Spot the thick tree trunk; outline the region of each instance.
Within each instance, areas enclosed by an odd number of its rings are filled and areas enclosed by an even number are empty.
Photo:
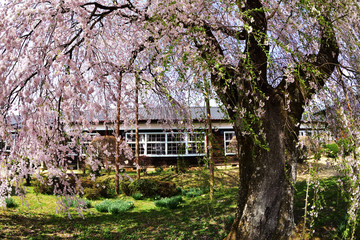
[[[240,164],[239,165],[240,176],[239,201],[234,223],[229,234],[225,239],[287,239],[291,234],[294,227],[293,208],[293,185],[296,175],[296,159],[291,153],[292,147],[288,146],[288,143],[295,147],[294,141],[289,138],[296,135],[287,133],[289,128],[283,101],[280,96],[276,96],[265,102],[265,112],[262,120],[268,146],[266,149],[262,147],[254,145],[252,137],[247,135],[245,137],[240,134],[241,124],[241,118],[235,122],[235,129],[238,139]]]

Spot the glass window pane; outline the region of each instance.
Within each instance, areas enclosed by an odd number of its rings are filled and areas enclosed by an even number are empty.
[[[126,141],[129,142],[136,142],[136,135],[135,133],[133,134],[127,134],[126,137]],[[145,134],[139,134],[139,142],[145,142]]]
[[[173,133],[168,133],[167,136],[167,141],[170,142],[184,142],[185,140],[185,135],[181,133],[177,133],[171,134]]]
[[[140,143],[139,146],[140,150],[139,148],[139,154],[142,155],[145,153],[144,143]],[[134,143],[130,143],[129,145],[131,148],[133,152],[133,153],[135,157],[136,151],[135,153],[136,149],[136,144]]]
[[[187,152],[186,151],[185,143],[168,143],[168,155],[183,155]]]
[[[147,154],[150,155],[165,155],[165,143],[148,143],[147,146]]]
[[[200,142],[204,141],[204,138],[205,134],[203,133],[195,133],[193,134],[189,134],[189,139],[187,140],[193,142],[197,142],[201,141]]]
[[[203,142],[199,142],[197,143],[189,143],[188,146],[188,154],[201,154],[205,152],[204,149],[205,151],[204,147],[204,143]]]
[[[148,135],[147,141],[150,142],[165,142],[165,134],[148,134],[147,137]]]

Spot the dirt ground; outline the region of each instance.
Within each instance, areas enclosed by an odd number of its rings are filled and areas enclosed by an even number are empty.
[[[305,180],[310,177],[309,169],[312,167],[318,167],[318,173],[317,173],[320,178],[326,178],[339,175],[339,173],[336,169],[336,165],[338,164],[335,160],[330,158],[324,157],[317,161],[312,158],[314,157],[310,157],[309,160],[306,161],[302,164],[298,164],[297,167],[297,181],[301,181]]]

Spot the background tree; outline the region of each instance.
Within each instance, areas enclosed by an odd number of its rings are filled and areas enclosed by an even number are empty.
[[[21,3],[10,1],[4,2],[0,12],[0,78],[4,86],[0,91],[1,133],[4,138],[13,127],[8,120],[10,115],[20,114],[22,129],[19,133],[18,152],[11,152],[11,159],[21,159],[22,155],[28,156],[32,163],[28,169],[20,162],[12,166],[12,171],[24,174],[34,174],[42,162],[51,167],[51,173],[65,178],[67,166],[65,156],[70,149],[64,144],[64,128],[70,126],[78,130],[67,134],[80,136],[81,129],[91,128],[88,116],[94,117],[96,112],[101,110],[99,86],[104,86],[110,92],[112,82],[116,82],[118,70],[123,69],[130,74],[139,70],[142,81],[146,81],[153,90],[172,103],[181,103],[186,97],[176,90],[199,80],[196,73],[203,70],[211,76],[211,83],[233,122],[238,144],[240,180],[237,213],[228,239],[287,239],[294,228],[293,215],[293,184],[296,178],[296,149],[300,121],[306,104],[338,78],[333,72],[336,66],[349,72],[348,79],[358,71],[357,63],[359,50],[359,6],[357,1],[288,1],[281,0],[193,1],[98,1],[49,1],[41,2],[29,0]],[[97,163],[89,154],[87,161]],[[9,183],[2,180],[2,186]],[[13,173],[12,178],[19,178]]]

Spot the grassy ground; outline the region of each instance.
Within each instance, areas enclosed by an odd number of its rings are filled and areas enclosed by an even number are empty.
[[[0,239],[223,239],[228,231],[235,212],[237,191],[237,170],[232,170],[216,170],[216,200],[210,204],[208,193],[194,198],[184,197],[185,201],[180,208],[174,210],[157,208],[151,199],[137,200],[121,195],[117,198],[134,201],[135,208],[125,213],[114,215],[107,213],[99,213],[93,207],[84,212],[84,219],[78,215],[74,209],[70,210],[71,220],[66,213],[56,214],[56,197],[52,196],[33,194],[31,186],[26,197],[27,204],[21,204],[20,197],[13,197],[18,204],[18,208],[0,209]],[[321,200],[317,200],[323,207],[318,217],[312,219],[308,217],[307,222],[309,223],[313,220],[313,229],[304,228],[308,237],[314,228],[315,232],[309,238],[332,239],[340,238],[346,223],[346,200],[337,187],[337,178],[329,178],[324,180],[325,195]],[[202,171],[196,171],[178,175],[174,173],[148,174],[150,178],[172,181],[184,189],[192,187],[202,187],[206,184],[207,174]],[[297,226],[297,238],[303,238],[304,208],[307,185],[305,181],[301,181],[296,184],[295,205],[295,214]],[[309,193],[309,202],[312,203],[313,191],[310,186]],[[100,201],[92,201],[93,206]]]

